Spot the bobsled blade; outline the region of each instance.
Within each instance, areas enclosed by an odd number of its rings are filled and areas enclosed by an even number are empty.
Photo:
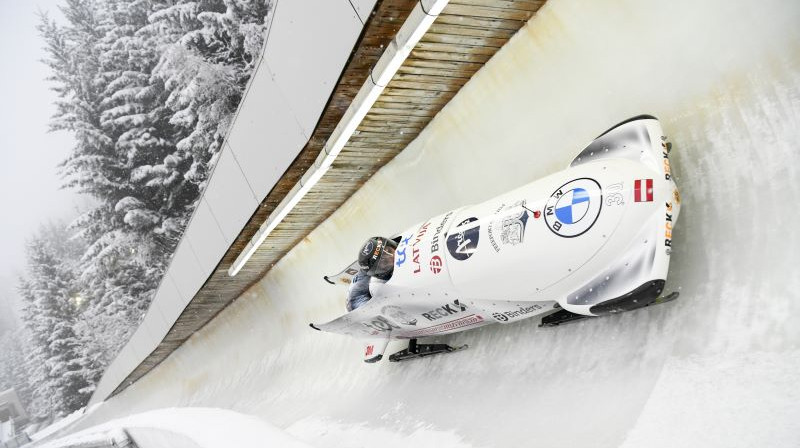
[[[679,297],[680,293],[676,291],[675,291],[667,295],[657,298],[651,305],[663,304],[675,300]]]
[[[450,353],[468,348],[466,344],[456,347],[445,344],[416,344],[416,342],[410,342],[409,348],[400,351],[393,354],[389,357],[390,362],[399,362],[440,354]]]

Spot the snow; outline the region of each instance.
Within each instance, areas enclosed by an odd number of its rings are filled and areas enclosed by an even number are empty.
[[[313,446],[326,446],[336,448],[366,448],[373,447],[377,444],[385,448],[405,448],[411,446],[418,448],[438,448],[442,447],[467,448],[471,446],[463,441],[454,431],[438,431],[433,426],[421,423],[400,433],[393,428],[377,427],[367,421],[351,424],[336,421],[326,418],[308,417],[291,425],[286,431],[299,439],[303,439]]]
[[[724,447],[728,448],[764,446],[796,447],[800,437],[800,376],[796,367],[800,365],[800,349],[786,353],[757,352],[736,354],[721,354],[705,357],[694,355],[684,359],[671,359],[666,365],[636,425],[626,439],[623,448],[642,447]],[[713,421],[713,428],[709,428],[709,420]]]
[[[44,439],[71,425],[84,416],[85,409],[82,408],[70,414],[63,418],[56,421],[50,425],[30,435],[31,440],[35,441]]]
[[[421,136],[288,254],[266,276],[155,369],[80,424],[83,428],[134,413],[173,406],[205,406],[232,410],[285,429],[290,434],[318,447],[386,445],[602,447],[675,446],[800,446],[798,383],[800,339],[800,278],[797,274],[798,213],[800,113],[800,4],[774,0],[760,3],[623,1],[608,3],[551,0],[526,28],[478,73]],[[332,320],[343,312],[343,290],[325,284],[320,277],[349,265],[365,236],[392,232],[453,207],[483,200],[565,167],[584,144],[617,121],[642,113],[656,114],[673,142],[672,168],[683,197],[682,213],[673,234],[674,250],[667,291],[679,290],[682,298],[670,304],[550,329],[540,329],[533,320],[461,333],[441,340],[471,346],[467,351],[400,364],[364,365],[359,341],[309,330],[307,322]]]
[[[144,448],[162,446],[191,446],[199,448],[226,448],[234,446],[238,448],[256,448],[269,447],[302,448],[308,446],[259,419],[227,410],[208,408],[169,408],[146,412],[111,421],[101,425],[40,445],[39,448],[55,448],[89,446],[99,441],[110,440],[126,440],[123,430],[129,433],[139,447]],[[192,445],[186,445],[187,440]]]

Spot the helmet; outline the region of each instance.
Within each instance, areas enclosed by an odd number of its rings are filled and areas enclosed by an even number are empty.
[[[359,264],[362,270],[368,275],[387,280],[391,277],[394,265],[394,256],[397,243],[384,237],[373,237],[366,241],[359,252],[358,259]]]

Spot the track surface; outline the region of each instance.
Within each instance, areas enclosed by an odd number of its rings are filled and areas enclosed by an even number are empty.
[[[461,92],[419,138],[286,257],[264,279],[145,378],[99,408],[82,423],[82,427],[136,412],[175,406],[219,407],[257,416],[316,446],[597,446],[800,447],[800,316],[799,223],[800,161],[800,3],[789,1],[737,2],[552,0]],[[667,290],[680,290],[680,300],[660,307],[548,329],[538,329],[536,319],[505,326],[496,325],[441,340],[470,345],[468,351],[401,364],[364,365],[359,341],[309,330],[306,323],[327,321],[343,313],[343,291],[321,280],[350,262],[363,239],[374,234],[389,234],[454,206],[477,202],[565,167],[582,146],[615,122],[642,113],[656,114],[673,143],[672,164],[683,199]]]

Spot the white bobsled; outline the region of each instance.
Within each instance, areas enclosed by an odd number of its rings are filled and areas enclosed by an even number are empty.
[[[373,288],[370,302],[327,323],[310,325],[315,329],[367,339],[364,360],[371,363],[380,359],[390,339],[412,339],[409,349],[392,356],[397,360],[456,350],[450,346],[416,344],[417,338],[463,331],[492,323],[506,324],[546,313],[542,325],[553,325],[589,316],[597,316],[635,309],[675,298],[677,293],[662,299],[672,244],[672,233],[680,208],[680,195],[670,173],[669,146],[657,118],[639,115],[604,132],[577,155],[568,168],[477,205],[466,206],[437,215],[402,232],[393,239],[397,244],[391,278]],[[340,274],[324,278],[331,283],[348,285],[360,266],[355,262]]]

